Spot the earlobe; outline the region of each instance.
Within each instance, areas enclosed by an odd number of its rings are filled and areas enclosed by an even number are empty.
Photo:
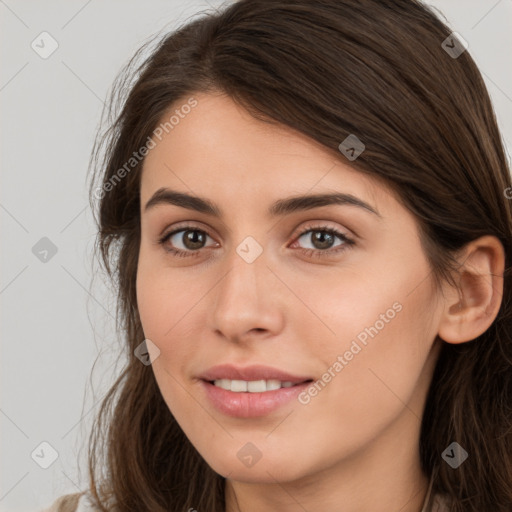
[[[497,315],[501,304],[503,292],[503,278],[505,259],[504,248],[498,238],[489,234],[469,243],[461,254],[456,288],[450,286],[450,290],[444,295],[445,307],[440,322],[438,332],[439,337],[449,343],[461,343],[473,340],[486,331],[493,323]]]

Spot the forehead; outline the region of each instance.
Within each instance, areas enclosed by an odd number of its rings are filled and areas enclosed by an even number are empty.
[[[374,204],[382,202],[383,198],[378,196],[388,194],[381,183],[349,166],[341,154],[324,146],[307,136],[285,125],[267,123],[253,117],[243,108],[226,95],[198,93],[190,95],[197,103],[192,109],[184,109],[189,97],[177,101],[162,117],[163,124],[173,116],[173,125],[168,125],[159,138],[152,137],[156,145],[147,155],[144,162],[141,183],[141,199],[144,204],[155,191],[162,187],[169,187],[207,197],[218,196],[227,201],[259,204],[262,200],[282,197],[284,193],[328,192],[341,191],[363,197]]]

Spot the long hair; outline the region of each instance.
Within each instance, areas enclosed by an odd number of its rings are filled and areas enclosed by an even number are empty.
[[[111,93],[108,129],[98,136],[93,152],[90,197],[98,229],[95,249],[117,292],[117,325],[129,360],[100,406],[89,440],[89,472],[91,492],[101,510],[168,512],[190,510],[224,512],[224,478],[213,471],[191,444],[163,400],[151,368],[142,364],[132,353],[144,338],[137,306],[135,283],[140,241],[140,177],[143,159],[132,159],[146,144],[171,106],[187,103],[198,92],[224,92],[259,120],[288,126],[337,151],[342,162],[391,186],[404,206],[417,218],[422,244],[436,282],[452,278],[455,253],[469,242],[485,234],[497,236],[505,248],[504,292],[498,315],[488,330],[472,341],[459,344],[443,343],[423,413],[419,446],[422,470],[433,478],[433,490],[450,498],[454,512],[509,511],[512,498],[512,343],[511,301],[512,213],[506,190],[512,191],[508,163],[494,113],[483,79],[468,51],[456,46],[450,30],[431,9],[415,0],[240,0],[198,17],[165,36],[143,58],[144,46],[132,59],[114,85]],[[455,440],[469,453],[469,459],[455,471],[442,460],[442,452]],[[366,145],[363,154],[350,163],[337,148],[352,133]],[[448,50],[455,47],[461,49],[459,56]]]

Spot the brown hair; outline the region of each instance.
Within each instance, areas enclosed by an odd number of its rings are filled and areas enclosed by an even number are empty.
[[[114,86],[111,97],[110,126],[94,146],[92,163],[97,169],[91,184],[91,200],[99,229],[97,245],[102,262],[118,293],[118,328],[124,337],[128,362],[101,405],[89,443],[89,467],[91,491],[103,511],[111,498],[119,511],[224,511],[224,479],[212,470],[188,440],[164,402],[150,366],[143,365],[132,353],[144,338],[137,307],[135,284],[140,238],[140,211],[139,196],[141,160],[119,178],[119,171],[145,143],[170,107],[197,92],[220,91],[230,96],[258,119],[285,124],[334,150],[351,133],[365,143],[365,151],[352,163],[339,153],[341,161],[390,185],[408,210],[417,218],[423,245],[436,281],[452,278],[455,253],[467,243],[485,234],[495,235],[505,247],[504,293],[498,316],[488,330],[470,343],[443,344],[428,395],[421,428],[420,453],[423,472],[433,476],[433,492],[451,497],[453,512],[506,511],[512,502],[512,349],[511,296],[512,220],[511,205],[503,193],[511,184],[508,166],[490,99],[480,73],[467,50],[456,58],[441,45],[452,31],[428,8],[416,0],[241,0],[224,7],[220,12],[204,14],[163,38],[139,66],[135,64],[147,46],[136,54]],[[442,460],[442,452],[455,440],[469,453],[469,459],[454,471]]]

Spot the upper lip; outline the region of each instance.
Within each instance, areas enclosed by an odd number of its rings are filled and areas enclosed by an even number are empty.
[[[291,382],[295,384],[301,383],[312,379],[311,377],[305,376],[297,376],[281,370],[267,366],[261,365],[253,365],[245,367],[239,367],[227,364],[212,366],[198,377],[204,380],[211,381],[222,379],[251,381],[264,380],[278,380],[282,382]]]

